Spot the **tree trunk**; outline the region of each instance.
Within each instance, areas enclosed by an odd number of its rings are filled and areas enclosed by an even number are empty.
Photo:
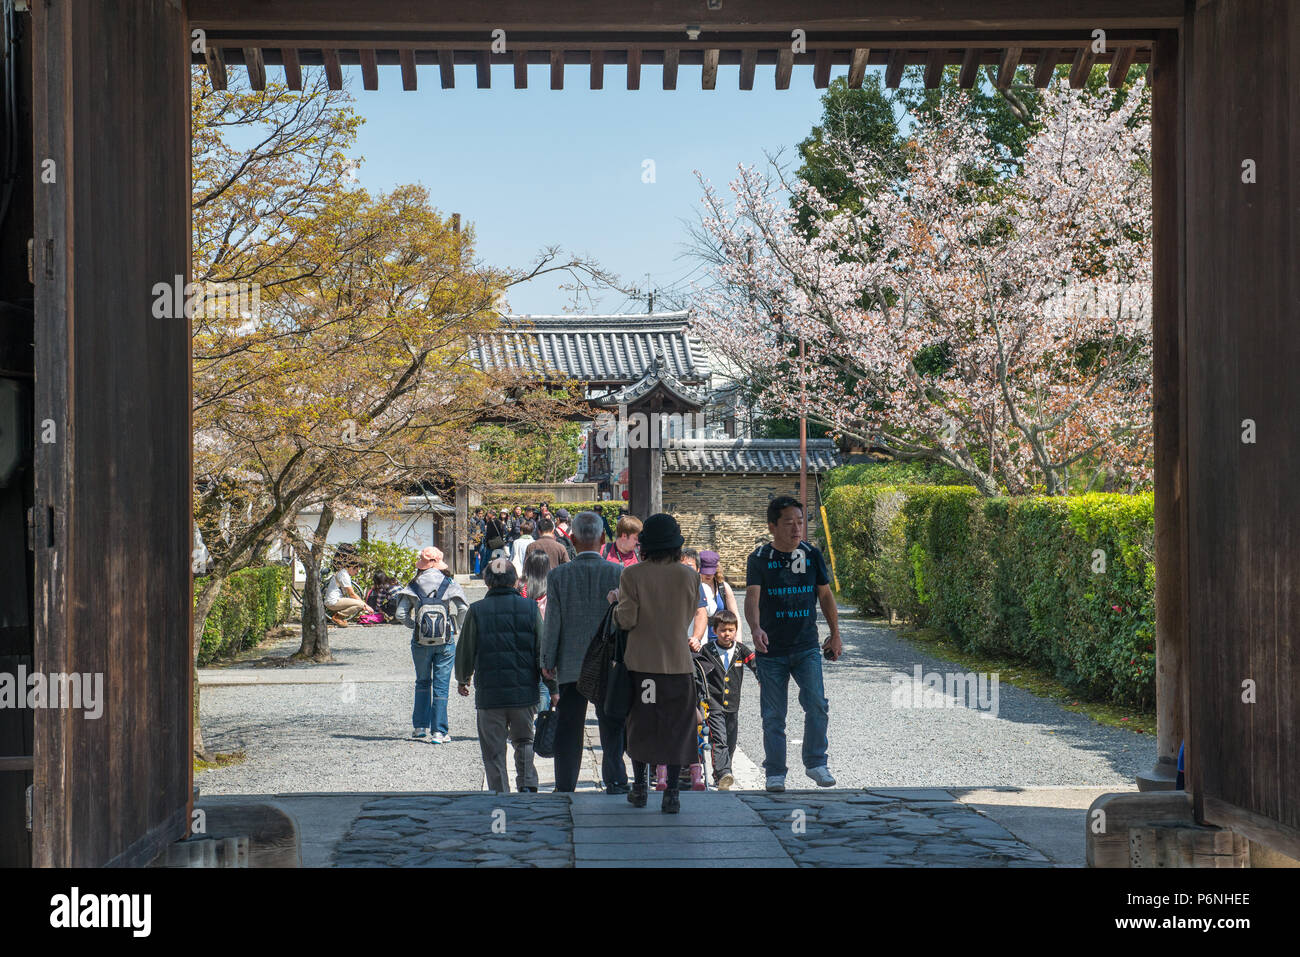
[[[329,645],[328,631],[329,617],[324,605],[321,589],[320,569],[326,546],[326,537],[336,515],[331,506],[325,505],[309,547],[298,533],[293,536],[294,551],[305,568],[306,576],[302,599],[302,634],[300,648],[294,657],[324,662],[332,660]]]
[[[192,744],[194,754],[206,759],[208,755],[203,741],[199,716],[199,705],[200,689],[197,669],[202,637],[208,616],[225,582],[225,576],[220,574],[212,574],[197,597],[193,618],[192,651],[193,670],[192,710],[192,725],[193,729]]]

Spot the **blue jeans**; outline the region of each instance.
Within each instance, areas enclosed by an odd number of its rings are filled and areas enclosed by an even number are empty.
[[[412,719],[413,728],[430,728],[433,732],[448,733],[448,716],[449,684],[454,665],[455,647],[453,642],[438,646],[423,646],[412,640],[411,651],[416,673],[414,704]]]
[[[762,719],[765,757],[764,768],[767,775],[782,775],[786,773],[786,724],[789,680],[792,676],[799,689],[798,701],[805,714],[802,750],[803,763],[806,769],[827,765],[828,702],[824,693],[821,647],[813,647],[790,655],[757,655],[756,667],[760,684],[760,708]]]

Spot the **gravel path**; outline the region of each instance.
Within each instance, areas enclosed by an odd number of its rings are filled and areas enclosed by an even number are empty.
[[[245,664],[202,672],[201,712],[206,743],[218,751],[244,750],[245,762],[196,774],[196,782],[205,794],[259,794],[318,792],[474,791],[483,787],[483,772],[475,731],[474,699],[450,695],[451,744],[435,745],[409,738],[413,678],[408,631],[398,625],[330,631],[336,664],[263,667]],[[1131,788],[1135,773],[1155,763],[1155,739],[1106,727],[1001,682],[997,717],[969,708],[893,708],[891,674],[911,674],[916,663],[925,671],[956,672],[958,666],[921,656],[883,624],[844,620],[845,658],[824,668],[830,709],[830,765],[842,788],[1085,785]],[[747,680],[741,706],[740,747],[745,757],[761,766],[763,754],[757,685]],[[809,787],[800,769],[801,718],[792,682],[788,787]],[[268,656],[285,657],[297,649],[297,638],[267,648]],[[544,789],[549,785],[549,762],[538,762]],[[471,600],[482,595],[482,585],[471,587]]]

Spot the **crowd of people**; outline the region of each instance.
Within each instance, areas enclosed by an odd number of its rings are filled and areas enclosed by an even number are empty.
[[[741,642],[741,607],[714,551],[689,549],[674,516],[659,513],[644,520],[624,512],[613,526],[596,511],[519,507],[470,516],[472,533],[478,535],[477,563],[488,593],[472,605],[435,547],[422,550],[413,582],[398,591],[395,618],[412,630],[411,648],[416,671],[413,737],[444,743],[448,740],[447,709],[452,671],[461,696],[474,695],[480,746],[489,788],[508,792],[507,742],[514,747],[516,790],[538,791],[533,748],[537,714],[553,707],[555,790],[572,792],[577,787],[588,706],[594,704],[603,756],[602,775],[606,794],[625,794],[633,806],[646,807],[650,787],[663,792],[662,811],[679,811],[681,788],[705,790],[705,758],[709,756],[714,787],[733,788],[742,683],[747,669],[758,685],[767,791],[783,792],[787,773],[786,717],[792,677],[804,715],[802,759],[806,775],[820,787],[836,783],[828,767],[828,706],[823,683],[822,660],[837,661],[843,650],[828,570],[820,551],[804,539],[804,513],[798,500],[784,495],[769,503],[766,518],[771,539],[747,557],[743,610],[753,647]],[[591,702],[577,689],[584,658],[612,603],[614,620],[628,635],[623,659],[632,693],[626,716],[606,715],[602,700]],[[819,607],[831,632],[824,644],[818,640],[817,613]]]

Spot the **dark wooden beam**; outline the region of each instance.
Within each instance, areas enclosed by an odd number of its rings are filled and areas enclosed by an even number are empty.
[[[286,85],[291,90],[302,91],[302,74],[297,48],[283,48],[281,53]]]
[[[528,81],[527,72],[527,63],[525,51],[520,49],[516,49],[513,54],[513,63],[514,85],[515,89],[526,89]]]
[[[476,82],[477,89],[489,89],[491,84],[491,65],[489,52],[480,50],[475,52]]]
[[[438,49],[437,54],[441,85],[443,89],[454,88],[455,83],[453,50],[447,49]]]
[[[363,48],[358,50],[364,90],[378,90],[378,83],[377,64],[375,50]]]
[[[1133,62],[1136,50],[1134,47],[1120,47],[1115,50],[1114,58],[1108,73],[1108,83],[1111,88],[1120,88],[1126,81],[1129,70]]]
[[[216,90],[226,90],[228,86],[228,78],[222,51],[220,47],[209,44],[205,48],[205,57],[212,87]]]
[[[1034,87],[1041,89],[1046,88],[1054,75],[1058,53],[1057,49],[1043,49],[1038,52],[1038,60],[1033,77]]]
[[[964,50],[961,68],[958,80],[959,87],[965,89],[973,88],[978,72],[980,55],[982,51],[978,48],[969,47]]]
[[[598,90],[603,89],[604,52],[600,50],[591,50],[590,77],[590,88],[594,90]]]
[[[847,80],[849,88],[860,89],[863,83],[870,53],[869,48],[856,48],[852,50]]]
[[[715,48],[705,49],[702,70],[702,90],[715,90],[719,55],[719,50]]]
[[[1090,47],[1080,47],[1076,52],[1069,77],[1070,88],[1080,89],[1085,86],[1095,60],[1095,55]]]
[[[640,77],[642,57],[642,51],[638,48],[634,49],[629,49],[627,53],[627,90],[640,90]]]
[[[924,79],[925,88],[934,89],[939,87],[943,74],[945,55],[945,51],[936,49],[929,52],[927,56],[927,62]]]
[[[663,90],[676,90],[677,78],[680,57],[680,49],[664,49],[663,76]]]
[[[1013,81],[1022,51],[1019,47],[1008,47],[1003,50],[996,81],[996,87],[1005,89],[1009,87]]]
[[[743,51],[740,65],[739,86],[740,90],[753,90],[755,71],[757,59],[757,50],[751,48]]]
[[[256,91],[265,91],[266,74],[261,48],[245,48],[243,52],[245,66],[248,76],[250,88]]]
[[[400,50],[399,59],[403,90],[408,91],[416,91],[418,82],[414,50]]]
[[[564,76],[564,54],[562,50],[550,50],[550,88],[553,90],[559,90],[563,89]]]
[[[188,0],[186,7],[192,25],[210,29],[240,26],[265,31],[310,28],[323,31],[458,30],[467,32],[549,30],[561,35],[580,31],[634,29],[680,33],[684,24],[698,24],[707,32],[736,26],[737,14],[730,2],[710,11],[698,0],[657,0],[652,4],[539,3],[534,0],[458,0],[434,4],[419,0],[283,0]],[[970,31],[1029,30],[1050,27],[1088,32],[1095,28],[1179,28],[1185,12],[1185,0],[1090,0],[1086,4],[1062,0],[908,0],[806,0],[798,6],[797,21],[810,31],[907,30],[923,22],[927,30]],[[757,31],[788,36],[794,11],[789,0],[744,0],[743,22]]]
[[[896,89],[900,86],[905,64],[906,51],[899,49],[889,51],[885,77],[886,88]]]
[[[814,51],[814,69],[813,73],[814,87],[818,89],[825,89],[829,86],[831,63],[831,50],[826,48],[819,48]]]
[[[793,51],[787,47],[779,49],[775,73],[775,89],[784,90],[789,88],[792,74],[793,62]]]
[[[343,85],[341,68],[337,49],[321,49],[324,70],[326,75],[328,88],[332,90],[341,90]]]

